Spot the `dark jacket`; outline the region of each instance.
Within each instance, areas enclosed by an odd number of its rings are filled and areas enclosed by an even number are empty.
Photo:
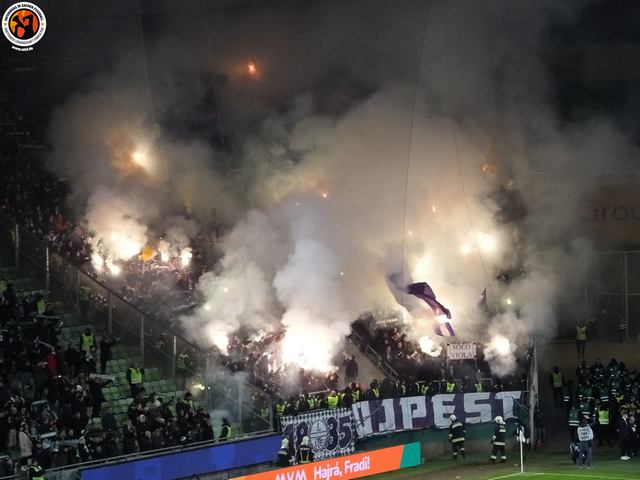
[[[449,431],[449,441],[452,443],[456,443],[461,442],[465,440],[465,429],[463,424],[459,420],[455,420],[451,425]]]

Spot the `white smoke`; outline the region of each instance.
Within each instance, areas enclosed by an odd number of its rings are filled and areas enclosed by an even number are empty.
[[[148,240],[148,229],[142,219],[156,216],[158,211],[149,211],[147,206],[140,202],[133,196],[126,198],[103,187],[97,187],[88,200],[86,217],[88,229],[95,234],[94,241],[112,260],[128,260],[139,254]]]
[[[102,243],[102,254],[119,261],[130,259],[150,241],[163,237],[159,252],[165,257],[188,257],[191,241],[200,230],[211,222],[228,223],[236,207],[232,198],[235,184],[224,185],[219,173],[221,155],[201,140],[175,138],[152,121],[154,114],[149,104],[144,77],[137,77],[130,57],[126,56],[113,71],[92,80],[86,89],[72,97],[55,110],[48,133],[53,149],[48,163],[51,168],[69,180],[71,188],[71,204],[95,236],[93,244]],[[170,102],[176,99],[175,86],[167,86],[166,96],[159,97],[159,103]]]
[[[293,252],[283,267],[274,277],[274,285],[278,299],[286,310],[281,321],[286,330],[282,348],[284,362],[296,364],[306,369],[330,370],[332,366],[332,357],[350,330],[350,326],[355,317],[356,312],[350,311],[344,303],[340,273],[341,263],[340,259],[317,240],[301,238],[297,240]]]
[[[593,177],[554,182],[541,181],[538,172],[597,170],[597,166],[634,157],[636,149],[606,121],[592,120],[563,126],[552,106],[552,88],[540,59],[542,40],[553,22],[571,21],[577,2],[519,2],[508,10],[499,2],[409,2],[404,10],[393,2],[376,5],[373,20],[362,20],[360,10],[371,3],[353,1],[329,9],[310,7],[304,28],[287,33],[291,18],[281,12],[251,11],[241,21],[277,30],[277,39],[248,33],[242,42],[215,41],[232,26],[211,29],[213,55],[230,81],[220,90],[231,99],[221,103],[238,147],[230,156],[238,171],[222,180],[217,172],[221,155],[201,141],[173,140],[154,123],[141,86],[121,69],[60,109],[52,128],[55,167],[71,179],[76,200],[98,238],[109,251],[120,247],[105,243],[122,232],[137,246],[158,235],[160,255],[180,256],[198,230],[208,228],[213,220],[233,226],[221,245],[222,261],[203,276],[198,287],[206,302],[181,323],[193,338],[207,337],[224,351],[230,335],[242,327],[263,332],[285,328],[284,359],[306,366],[327,369],[350,324],[361,312],[399,309],[384,279],[403,265],[402,282],[427,281],[453,314],[452,324],[460,339],[487,342],[501,334],[512,344],[526,344],[531,335],[552,336],[559,321],[555,313],[559,296],[587,263],[590,246],[573,222],[584,195],[598,183]],[[169,112],[175,99],[203,98],[201,83],[177,93],[171,81],[157,82],[163,86],[156,111]],[[439,347],[428,342],[433,320],[425,310],[424,317],[408,313],[410,335],[434,353]],[[260,83],[241,77],[236,67],[251,49],[263,52]],[[179,65],[181,72],[206,61],[180,53],[162,61],[163,66]],[[503,311],[487,319],[476,306],[485,286],[491,304]],[[507,372],[514,364],[507,353],[491,356],[495,369]],[[199,228],[161,221],[186,211]],[[520,197],[526,212],[513,222],[503,218]],[[323,92],[336,75],[353,84]],[[505,266],[515,267],[508,282],[495,280]],[[342,21],[328,40],[325,22]],[[380,31],[377,41],[357,42],[371,31]],[[302,31],[307,48],[290,49]],[[349,74],[329,75],[336,64]]]

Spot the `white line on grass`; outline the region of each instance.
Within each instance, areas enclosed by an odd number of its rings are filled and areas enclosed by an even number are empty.
[[[509,474],[496,477],[492,477],[492,478],[487,480],[495,480],[519,476],[537,476],[544,475],[543,473],[527,472],[523,473],[517,472],[515,473]]]
[[[539,476],[550,475],[571,477],[582,478],[591,478],[601,480],[630,480],[630,477],[616,477],[596,475],[585,475],[581,474],[561,473],[542,473],[526,472],[522,475],[519,471],[511,474],[494,477],[487,480],[496,480],[506,478],[521,476]]]

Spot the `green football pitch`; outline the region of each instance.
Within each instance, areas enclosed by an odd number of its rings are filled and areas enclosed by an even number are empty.
[[[504,464],[488,464],[488,455],[472,454],[465,460],[452,461],[449,456],[440,456],[426,459],[424,465],[404,470],[375,476],[370,478],[393,480],[397,479],[410,480],[424,479],[429,480],[517,480],[521,478],[547,480],[640,480],[640,458],[634,458],[629,461],[621,461],[616,450],[594,451],[593,469],[581,469],[573,464],[567,452],[560,453],[548,450],[531,453],[525,458],[525,474],[520,473],[519,452],[509,452],[508,461]]]

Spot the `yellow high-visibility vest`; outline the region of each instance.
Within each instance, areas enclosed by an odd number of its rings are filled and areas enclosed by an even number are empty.
[[[182,353],[178,355],[177,360],[177,364],[178,368],[185,369],[186,369],[186,359],[188,358],[188,354],[184,353]]]
[[[453,393],[454,390],[456,385],[455,382],[450,382],[452,383],[447,382],[446,391],[446,393]]]
[[[129,368],[131,381],[131,384],[138,384],[142,383],[142,374],[141,369],[137,368]]]
[[[610,410],[607,409],[603,410],[598,410],[598,420],[600,425],[608,425],[609,423],[609,411]]]
[[[89,351],[92,346],[94,346],[94,336],[91,334],[87,335],[83,333],[82,336],[82,351]]]
[[[38,315],[42,315],[45,313],[46,309],[46,302],[43,300],[45,299],[41,299],[37,301],[36,306],[36,310]]]
[[[329,409],[336,409],[338,405],[339,399],[337,395],[331,395],[327,397],[327,404]]]
[[[34,475],[32,478],[34,480],[45,480],[45,478],[43,475],[43,469],[39,465],[37,466],[32,466],[30,467]]]
[[[586,327],[582,326],[583,327],[577,326],[576,329],[576,340],[586,340]]]
[[[80,287],[79,292],[79,297],[80,301],[87,302],[91,299],[90,298],[91,291],[88,287],[84,285]]]
[[[553,386],[555,388],[557,388],[562,387],[563,381],[562,375],[559,371],[558,373],[552,372]]]

